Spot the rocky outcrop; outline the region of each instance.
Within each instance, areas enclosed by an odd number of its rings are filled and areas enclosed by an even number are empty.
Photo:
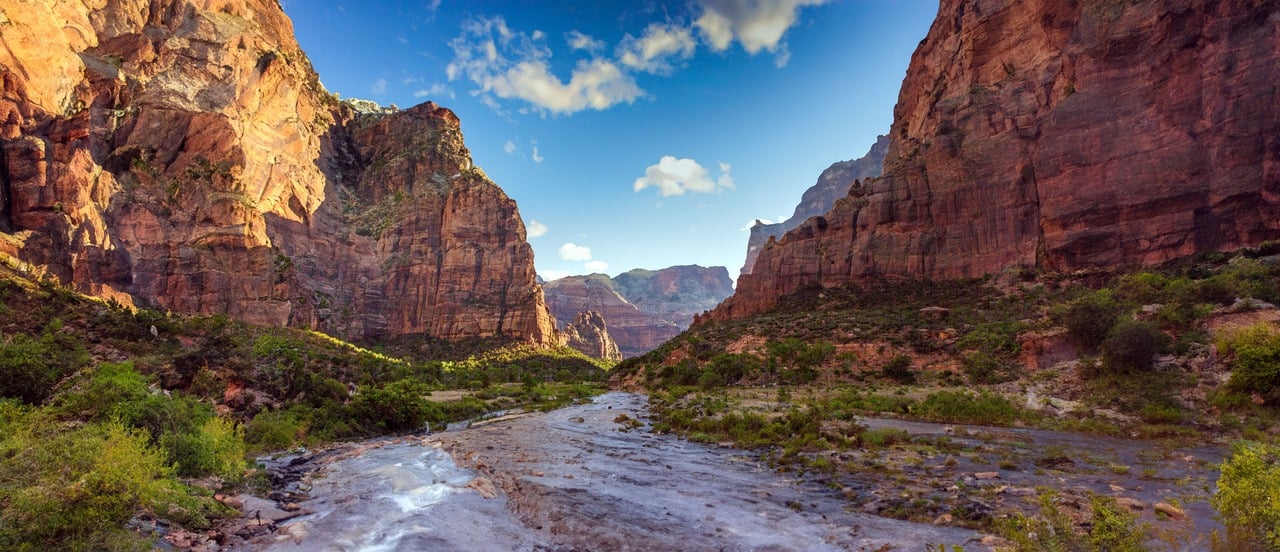
[[[878,136],[876,141],[866,155],[858,159],[836,162],[822,172],[815,184],[804,192],[792,215],[784,221],[772,224],[765,224],[759,221],[750,228],[746,260],[740,274],[749,274],[762,247],[772,238],[780,238],[787,232],[797,227],[810,217],[823,215],[830,210],[837,200],[847,195],[850,188],[855,182],[866,178],[878,176],[882,173],[882,165],[889,146],[888,136]]]
[[[255,323],[312,327],[351,338],[420,334],[443,339],[494,338],[551,344],[554,330],[535,278],[531,252],[515,204],[471,162],[454,113],[430,103],[402,111],[359,111],[326,93],[295,41],[289,20],[274,0],[124,0],[109,2],[6,3],[0,13],[0,252],[86,293],[183,312],[222,313]]]
[[[605,319],[599,313],[592,311],[580,311],[573,320],[560,329],[560,335],[566,345],[592,357],[610,361],[617,361],[623,358],[617,345],[610,336]]]
[[[811,218],[780,240],[764,245],[751,274],[740,277],[736,294],[712,315],[717,318],[742,316],[770,309],[780,297],[808,285],[832,286],[873,276],[946,278],[980,276],[1017,264],[1063,271],[1128,264],[1150,264],[1209,250],[1229,250],[1280,236],[1280,99],[1275,76],[1280,73],[1280,9],[1270,0],[1119,2],[1096,0],[1067,3],[943,0],[936,21],[913,57],[896,106],[884,176],[856,186],[824,216]]]
[[[565,277],[544,284],[547,304],[562,329],[582,311],[594,311],[602,316],[623,357],[637,356],[653,349],[685,330],[696,315],[715,306],[732,292],[731,281],[724,267],[677,266],[655,271],[636,269],[612,278],[603,274]]]

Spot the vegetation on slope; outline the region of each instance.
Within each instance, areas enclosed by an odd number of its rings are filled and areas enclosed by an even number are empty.
[[[49,283],[32,281],[0,264],[0,408],[0,549],[147,549],[150,539],[125,528],[138,513],[158,516],[190,529],[204,529],[237,512],[212,498],[214,491],[234,492],[255,486],[263,476],[247,461],[248,455],[391,433],[415,431],[508,408],[551,408],[598,392],[607,366],[571,350],[508,347],[458,360],[402,358],[346,343],[316,332],[252,326],[217,316],[180,316],[89,299]]]
[[[900,497],[877,506],[880,515],[998,530],[1021,518],[1023,529],[1050,522],[1035,502],[1023,501],[1020,512],[984,512],[956,496],[974,496],[988,506],[1004,497],[941,492],[960,457],[960,468],[1128,473],[1132,466],[1114,460],[1033,453],[1011,444],[957,445],[954,439],[913,436],[901,430],[862,426],[861,415],[999,426],[1039,427],[1158,439],[1150,449],[1166,454],[1194,445],[1243,437],[1264,446],[1277,441],[1280,413],[1280,278],[1279,245],[1268,243],[1255,249],[1208,255],[1146,270],[1061,274],[1014,271],[993,278],[952,282],[884,281],[832,289],[808,288],[783,299],[774,311],[742,320],[703,322],[649,354],[625,361],[613,372],[612,384],[650,390],[658,430],[681,433],[695,440],[757,449],[784,469],[800,470],[848,491],[869,469],[897,482]],[[1112,524],[1111,504],[1079,496],[1047,499],[1049,503],[1076,504],[1077,529]],[[1231,543],[1275,538],[1255,529],[1265,523],[1230,515],[1219,504]],[[1241,470],[1252,479],[1230,486],[1265,489],[1280,467]],[[1177,480],[1187,500],[1208,500],[1210,482]],[[1159,479],[1158,466],[1141,466],[1141,475]],[[853,491],[851,498],[884,502]],[[1118,533],[1096,537],[1128,542]],[[1085,531],[1076,544],[1093,538]]]

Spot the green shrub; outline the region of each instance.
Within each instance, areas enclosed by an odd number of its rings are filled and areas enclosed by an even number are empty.
[[[168,461],[175,465],[180,475],[194,477],[214,475],[230,480],[237,480],[244,475],[246,446],[242,431],[232,422],[222,418],[214,417],[207,420],[193,431],[166,434],[161,440],[162,447],[168,452]]]
[[[0,380],[0,396],[18,398],[29,404],[39,404],[49,397],[56,383],[64,376],[73,372],[85,363],[87,355],[79,344],[68,336],[58,336],[57,332],[47,331],[39,340],[21,333],[5,338],[0,335],[0,374],[5,374]]]
[[[1154,358],[1168,342],[1168,338],[1150,323],[1130,320],[1125,320],[1117,323],[1102,344],[1102,367],[1110,373],[1125,374],[1149,371],[1153,366]]]
[[[912,358],[906,355],[898,355],[885,364],[882,370],[884,376],[903,384],[910,384],[916,382],[916,375],[912,368]]]
[[[149,438],[145,432],[114,422],[86,425],[69,431],[28,418],[24,430],[8,436],[0,444],[0,473],[6,474],[0,481],[0,548],[22,550],[81,549],[136,549],[147,545],[123,529],[124,523],[144,506],[156,506],[174,491],[163,456],[148,444]]]
[[[1022,326],[1019,322],[991,322],[980,324],[959,339],[956,344],[961,350],[982,352],[990,356],[1009,358],[1014,357],[1022,350],[1017,338]]]
[[[1216,341],[1220,352],[1234,356],[1232,374],[1227,386],[1233,390],[1245,393],[1256,393],[1269,403],[1280,402],[1280,333],[1266,323],[1260,323],[1231,332],[1223,332]]]
[[[969,351],[962,360],[963,369],[970,383],[985,384],[999,383],[1005,380],[1004,373],[1004,364],[998,359],[987,353],[980,351]]]
[[[1138,524],[1134,516],[1117,505],[1113,498],[1095,495],[1090,498],[1092,512],[1087,531],[1081,531],[1070,516],[1059,507],[1057,493],[1051,489],[1041,488],[1039,498],[1039,516],[1028,516],[1017,512],[1002,522],[998,528],[1000,534],[1011,542],[1013,552],[1065,551],[1114,552],[1139,552],[1144,550],[1145,532],[1146,526]]]
[[[1070,339],[1087,352],[1096,351],[1110,333],[1117,320],[1120,311],[1109,290],[1102,290],[1073,301],[1055,315],[1059,323],[1066,327]]]
[[[389,432],[421,430],[428,420],[438,415],[437,407],[423,398],[430,391],[425,384],[412,380],[404,379],[379,387],[361,386],[350,404],[354,418],[367,427],[378,432]]]
[[[1211,500],[1228,531],[1229,537],[1236,542],[1248,542],[1260,549],[1280,550],[1280,502],[1276,501],[1280,494],[1280,446],[1242,440],[1233,446],[1233,454],[1221,464],[1221,475],[1217,483],[1217,490]]]
[[[285,450],[302,441],[307,432],[307,427],[294,412],[282,410],[269,411],[265,410],[258,413],[247,425],[244,431],[244,439],[251,449],[257,451]]]
[[[914,415],[934,421],[997,424],[1008,424],[1017,420],[1021,412],[1011,403],[1003,397],[985,392],[977,395],[967,392],[940,391],[929,395],[924,401],[911,405],[910,412]]]

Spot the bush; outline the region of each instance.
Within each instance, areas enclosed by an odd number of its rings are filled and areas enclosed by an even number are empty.
[[[882,373],[887,377],[902,384],[910,384],[916,382],[916,376],[912,368],[912,358],[906,355],[899,355],[891,359],[882,369]]]
[[[1118,323],[1103,342],[1101,347],[1103,368],[1110,373],[1125,374],[1149,371],[1153,367],[1154,358],[1168,342],[1168,338],[1154,326],[1145,322],[1126,320]]]
[[[984,392],[977,395],[965,392],[940,391],[929,395],[924,401],[911,406],[910,412],[915,415],[932,421],[1007,424],[1018,420],[1020,411],[1004,397]]]
[[[1040,516],[1032,516],[1016,513],[1002,522],[999,528],[1000,534],[1010,541],[1015,552],[1068,551],[1113,552],[1140,552],[1145,549],[1143,545],[1146,526],[1138,524],[1134,516],[1117,505],[1113,498],[1095,495],[1090,498],[1092,513],[1087,532],[1080,531],[1071,517],[1059,507],[1057,493],[1050,489],[1042,488],[1039,496]]]
[[[39,404],[49,397],[59,379],[77,369],[84,361],[83,348],[77,349],[74,345],[69,349],[51,332],[38,339],[22,334],[13,335],[6,340],[0,339],[0,374],[5,374],[0,380],[0,396],[17,398],[29,404]]]
[[[1069,336],[1076,344],[1087,352],[1096,351],[1110,333],[1119,315],[1119,309],[1110,292],[1103,290],[1075,300],[1057,314],[1058,321],[1066,328]]]
[[[1256,442],[1242,441],[1233,445],[1233,454],[1221,464],[1221,475],[1217,483],[1217,491],[1210,500],[1227,528],[1229,538],[1236,542],[1248,542],[1259,549],[1280,550],[1280,503],[1276,499],[1280,494],[1280,447]]]
[[[244,432],[244,439],[253,450],[261,451],[280,450],[289,448],[301,441],[306,434],[307,427],[293,412],[289,411],[276,410],[259,412],[248,424]]]
[[[215,475],[228,480],[237,480],[244,475],[246,447],[242,431],[231,421],[213,416],[193,431],[166,434],[161,442],[168,453],[168,460],[174,465],[180,475],[192,477]]]
[[[413,380],[403,379],[380,387],[363,386],[358,391],[351,403],[352,412],[355,419],[370,429],[380,432],[412,431],[422,429],[428,420],[438,416],[438,408],[423,398],[429,391],[426,385]]]
[[[1234,356],[1233,369],[1228,385],[1233,390],[1246,393],[1256,393],[1269,403],[1280,402],[1280,333],[1266,323],[1260,323],[1231,332],[1225,332],[1219,336],[1217,344],[1220,352]]]

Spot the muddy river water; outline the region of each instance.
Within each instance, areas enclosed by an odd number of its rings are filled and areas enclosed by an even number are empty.
[[[253,540],[246,550],[874,550],[937,550],[939,545],[963,545],[965,550],[986,550],[981,534],[966,529],[900,521],[865,513],[829,486],[794,480],[743,451],[695,443],[619,423],[619,415],[644,420],[646,399],[640,395],[614,392],[597,397],[594,401],[551,412],[498,418],[460,431],[366,443],[326,460],[299,483],[309,496],[299,504],[308,514],[281,523],[274,533]],[[923,424],[913,430],[924,433],[941,431],[942,425]],[[1115,478],[1099,477],[1091,485],[1115,485]],[[1022,433],[1016,438],[1029,443],[1038,435]],[[1034,477],[1029,470],[1009,477]]]

